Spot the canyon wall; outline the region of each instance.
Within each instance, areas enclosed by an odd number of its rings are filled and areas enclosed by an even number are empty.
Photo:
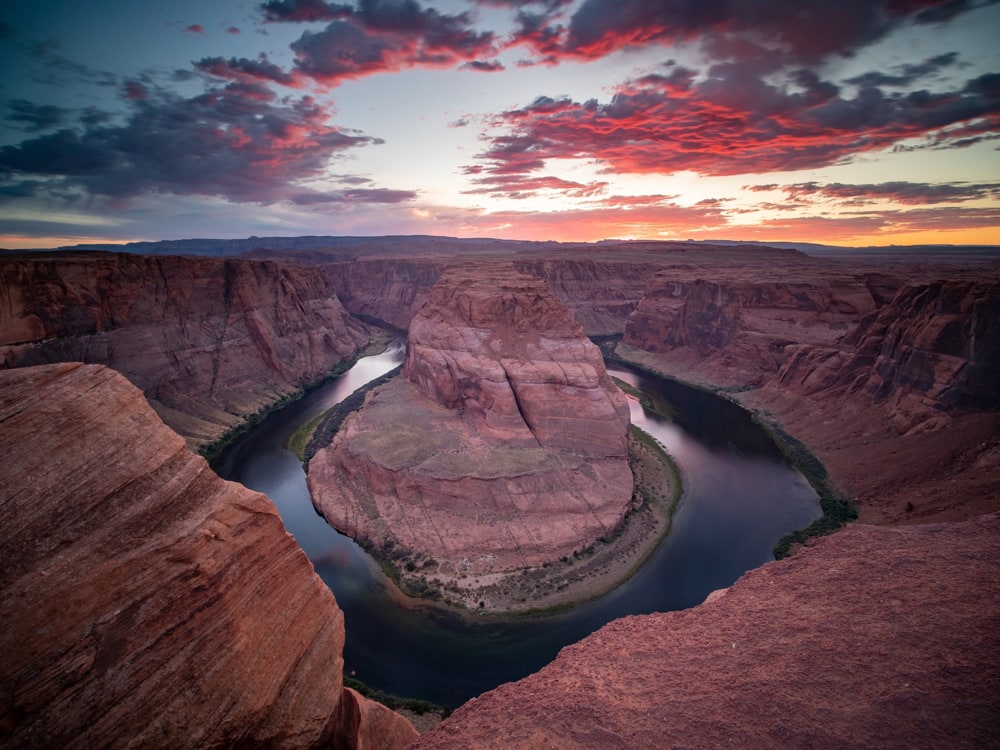
[[[411,565],[459,587],[458,596],[475,599],[475,590],[491,576],[507,574],[567,556],[617,529],[631,503],[632,477],[627,458],[628,407],[625,398],[607,375],[600,353],[542,281],[509,269],[478,266],[471,271],[453,270],[444,274],[429,295],[429,302],[411,322],[403,377],[370,393],[362,410],[346,420],[331,446],[318,452],[309,464],[309,487],[318,510],[335,528],[381,549],[384,554],[404,552]]]
[[[748,283],[694,278],[677,271],[661,271],[630,318],[619,354],[665,374],[728,391],[731,397],[808,444],[831,472],[836,484],[859,503],[862,521],[886,523],[965,519],[998,509],[1000,478],[1000,279],[991,267],[975,269],[916,268],[889,274],[821,266],[811,271],[811,281],[802,280],[800,271],[777,269],[772,276],[785,276],[784,280]]]
[[[123,373],[144,392],[163,419],[195,445],[207,444],[263,407],[328,374],[333,367],[357,353],[369,340],[369,331],[342,308],[328,276],[323,271],[268,262],[81,253],[25,255],[0,260],[0,363],[9,368],[64,361],[105,364]]]
[[[5,459],[0,494],[5,529],[0,541],[0,654],[0,744],[4,747],[366,747],[401,748],[417,737],[408,721],[342,688],[343,614],[266,496],[218,478],[155,414],[138,390],[117,373],[104,367],[69,363],[0,371],[0,435]]]
[[[963,523],[887,528],[857,525],[820,540],[791,558],[762,566],[693,609],[618,619],[578,643],[563,649],[552,663],[523,680],[501,686],[465,704],[437,728],[421,736],[414,750],[482,748],[550,748],[561,750],[640,748],[949,748],[975,750],[996,745],[1000,732],[1000,618],[993,603],[1000,601],[1000,516],[994,514]]]

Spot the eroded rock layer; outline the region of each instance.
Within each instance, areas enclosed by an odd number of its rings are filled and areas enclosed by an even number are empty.
[[[356,747],[369,738],[394,738],[368,747],[403,747],[417,736],[408,722],[390,712],[367,709],[365,700],[342,690],[343,614],[265,496],[219,478],[154,413],[139,391],[113,370],[93,365],[59,364],[0,372],[0,438],[4,459],[0,503],[4,529],[0,542],[0,743],[5,747]]]
[[[416,744],[417,750],[463,748],[703,748],[726,747],[755,748],[981,748],[995,745],[1000,731],[1000,616],[992,604],[1000,599],[1000,516],[992,515],[969,522],[892,529],[855,525],[790,558],[752,571],[693,610],[618,619],[579,643],[563,649],[553,663],[521,681],[504,685],[464,705]]]
[[[363,409],[346,421],[330,447],[318,452],[309,465],[309,486],[316,506],[334,527],[388,551],[402,548],[435,571],[454,580],[468,575],[467,586],[476,587],[476,576],[522,569],[573,553],[619,526],[632,496],[632,478],[627,459],[628,407],[624,397],[607,375],[600,353],[542,281],[502,268],[478,267],[474,272],[454,271],[445,274],[431,292],[429,302],[411,323],[404,376],[370,394]]]
[[[197,446],[211,441],[252,414],[328,373],[337,364],[353,355],[370,340],[368,330],[341,307],[328,276],[321,269],[296,267],[267,261],[219,260],[98,253],[56,254],[11,257],[0,262],[0,364],[11,367],[66,361],[105,364],[121,372],[146,395],[165,421]]]

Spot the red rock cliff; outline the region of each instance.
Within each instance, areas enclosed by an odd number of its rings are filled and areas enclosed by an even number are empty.
[[[69,360],[105,364],[120,371],[144,392],[164,419],[194,444],[207,443],[254,412],[328,373],[335,364],[354,355],[368,340],[367,329],[344,311],[326,274],[319,270],[261,262],[90,253],[32,255],[0,260],[0,360],[6,368]]]
[[[407,721],[342,689],[343,614],[265,496],[218,478],[151,410],[140,392],[114,371],[98,366],[59,364],[0,372],[0,438],[4,459],[0,498],[5,527],[0,542],[0,744],[4,747],[403,747],[417,736]]]

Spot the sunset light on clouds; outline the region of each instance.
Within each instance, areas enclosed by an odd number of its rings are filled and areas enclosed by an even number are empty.
[[[1000,3],[991,0],[411,0],[125,3],[8,0],[0,11],[0,247],[47,247],[64,244],[200,237],[421,234],[588,241],[613,238],[799,241],[847,245],[937,243],[1000,244]]]

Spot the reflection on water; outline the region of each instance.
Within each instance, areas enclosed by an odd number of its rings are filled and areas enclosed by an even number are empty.
[[[383,354],[361,360],[354,368],[265,420],[241,438],[216,463],[219,474],[270,495],[289,530],[299,542],[345,612],[347,639],[345,650],[345,668],[370,685],[399,695],[455,706],[495,686],[538,670],[562,648],[620,616],[686,608],[701,603],[712,590],[727,587],[746,571],[772,559],[771,548],[786,533],[805,526],[820,515],[817,495],[798,472],[788,467],[767,436],[735,405],[706,393],[614,367],[610,372],[672,408],[673,423],[647,412],[630,396],[632,421],[661,442],[674,457],[682,473],[685,493],[674,515],[672,530],[638,573],[606,596],[555,616],[510,622],[469,622],[435,609],[405,610],[388,597],[380,582],[377,565],[352,541],[328,527],[312,508],[302,467],[284,443],[297,426],[317,416],[367,382],[400,364],[404,352],[399,344]]]

